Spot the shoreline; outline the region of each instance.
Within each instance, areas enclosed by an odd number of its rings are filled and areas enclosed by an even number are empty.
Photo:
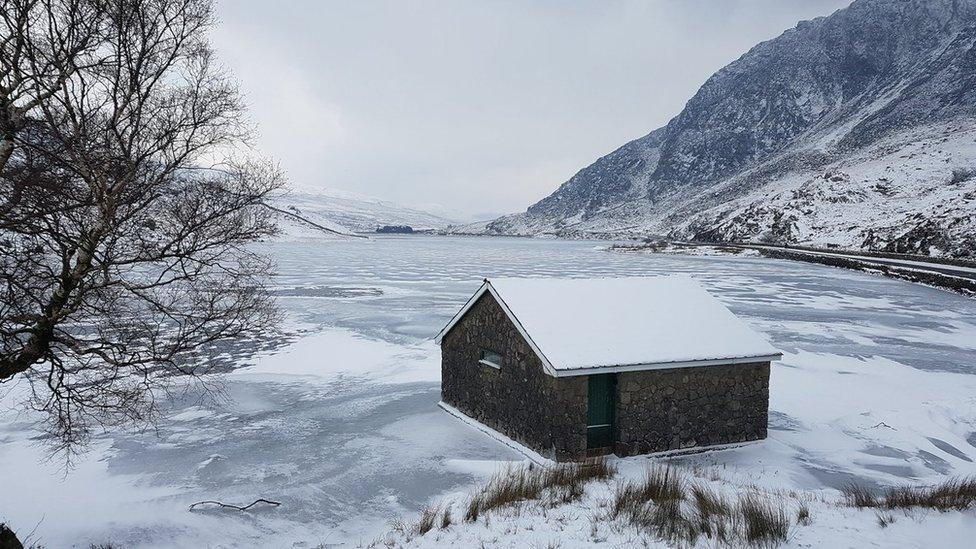
[[[751,250],[764,257],[775,259],[783,259],[823,265],[870,273],[876,273],[887,277],[911,282],[949,291],[969,297],[976,297],[976,263],[952,258],[932,258],[925,256],[879,252],[866,252],[837,249],[823,249],[808,247],[784,247],[755,244],[661,241],[631,245],[614,245],[607,248],[611,251],[674,254],[684,254],[690,250],[711,249],[721,255],[738,255]]]

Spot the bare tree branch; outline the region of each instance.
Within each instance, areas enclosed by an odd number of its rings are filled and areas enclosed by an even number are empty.
[[[224,158],[220,171],[206,166],[246,141],[249,134],[236,84],[216,67],[205,34],[213,21],[212,0],[0,0],[0,201],[0,382],[22,377],[31,385],[30,407],[49,414],[49,430],[57,448],[70,449],[87,440],[93,428],[155,420],[157,394],[187,376],[202,380],[221,341],[257,335],[274,325],[278,316],[265,286],[272,265],[249,245],[276,233],[275,214],[262,205],[285,181],[278,167],[246,159]]]
[[[213,500],[209,500],[197,502],[190,505],[188,510],[193,511],[197,506],[208,505],[215,505],[219,507],[235,509],[241,511],[246,511],[257,504],[262,503],[276,507],[282,504],[279,502],[260,498],[245,506],[239,506],[231,504],[227,504]]]

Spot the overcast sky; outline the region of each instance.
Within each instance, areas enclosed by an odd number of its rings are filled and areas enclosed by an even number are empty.
[[[565,180],[603,154],[668,122],[709,76],[760,41],[772,38],[801,20],[826,15],[847,4],[849,0],[671,0],[570,2],[565,0],[525,1],[419,1],[219,0],[219,24],[212,37],[221,60],[239,79],[259,133],[258,148],[281,163],[295,186],[341,189],[412,205],[438,204],[473,217],[521,210],[552,192]]]

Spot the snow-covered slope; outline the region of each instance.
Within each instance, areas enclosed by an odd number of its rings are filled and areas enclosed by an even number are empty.
[[[674,234],[710,240],[800,243],[937,255],[970,256],[976,253],[976,130],[972,124],[948,124],[914,129],[897,134],[816,169],[796,171],[773,179],[764,185],[725,201],[694,202],[662,219],[661,224],[669,226]],[[755,172],[751,170],[724,183],[713,191],[719,195],[736,186],[745,186]]]
[[[273,201],[270,205],[295,216],[283,215],[280,219],[282,228],[286,236],[303,236],[327,232],[318,230],[312,224],[319,225],[340,233],[373,233],[378,228],[389,225],[407,225],[415,229],[436,229],[452,224],[454,220],[433,213],[364,195],[335,190],[298,188],[291,190]],[[303,223],[298,217],[313,223]]]
[[[485,232],[500,234],[579,234],[608,233],[663,234],[684,238],[823,244],[960,256],[976,255],[974,183],[976,160],[976,0],[860,0],[828,17],[802,22],[779,37],[759,45],[711,77],[668,125],[629,143],[580,171],[551,195],[520,214],[502,217],[488,225]]]

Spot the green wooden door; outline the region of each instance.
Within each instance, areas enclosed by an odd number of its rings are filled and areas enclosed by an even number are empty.
[[[615,393],[615,376],[611,374],[601,374],[588,376],[587,440],[587,448],[603,448],[612,446],[613,442],[614,397]]]

